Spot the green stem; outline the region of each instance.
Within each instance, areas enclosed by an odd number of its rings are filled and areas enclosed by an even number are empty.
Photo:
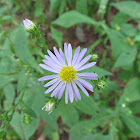
[[[23,90],[20,98],[18,102],[12,107],[8,110],[6,111],[7,115],[9,111],[13,111],[12,112],[6,126],[5,125],[5,129],[6,131],[12,119],[16,108],[22,100],[24,96],[25,92],[28,79],[31,69],[31,68],[30,66],[28,70],[29,70],[24,86],[24,89]]]

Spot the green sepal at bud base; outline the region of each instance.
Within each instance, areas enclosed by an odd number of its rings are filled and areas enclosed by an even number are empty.
[[[107,82],[102,78],[100,79],[99,79],[95,81],[94,80],[95,85],[98,89],[99,91],[99,89],[103,89],[107,86]]]
[[[53,98],[50,98],[47,100],[45,106],[41,109],[44,110],[44,108],[46,112],[47,110],[49,115],[56,107],[57,105],[57,100],[56,99],[52,97]]]
[[[97,61],[99,57],[98,54],[92,54],[91,59],[91,61]]]
[[[32,122],[31,116],[26,113],[24,113],[24,115],[23,122],[28,125]]]

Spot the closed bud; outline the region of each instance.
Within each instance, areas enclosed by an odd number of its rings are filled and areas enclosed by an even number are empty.
[[[107,82],[102,78],[100,79],[99,79],[95,81],[94,81],[96,86],[97,86],[98,89],[103,89],[107,86]]]
[[[47,101],[45,105],[42,109],[43,110],[48,111],[48,115],[49,114],[53,111],[56,106],[56,99],[53,98],[51,99],[48,101]]]
[[[25,18],[25,20],[23,20],[23,22],[25,29],[29,32],[35,31],[33,30],[37,27],[36,26],[31,20]]]
[[[92,54],[91,60],[93,61],[97,61],[99,57],[98,54]]]
[[[32,120],[31,119],[30,115],[29,115],[26,113],[24,113],[24,117],[23,122],[28,125],[30,124]]]

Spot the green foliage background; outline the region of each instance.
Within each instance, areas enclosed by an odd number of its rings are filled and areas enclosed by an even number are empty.
[[[52,140],[56,140],[61,139],[68,140],[127,140],[132,139],[136,140],[140,138],[140,2],[132,0],[61,0],[30,0],[26,1],[12,0],[1,0],[0,3],[0,102],[0,113],[2,114],[4,110],[8,110],[14,105],[18,103],[24,89],[23,105],[18,105],[14,113],[7,131],[6,139],[10,140],[23,139],[27,140],[37,139],[42,136]],[[47,47],[52,50],[53,45],[63,48],[63,42],[69,42],[75,47],[79,46],[88,48],[87,54],[92,53],[97,53],[100,58],[97,65],[87,70],[99,74],[99,78],[104,77],[107,79],[108,86],[103,90],[97,90],[93,82],[94,90],[94,94],[87,98],[81,91],[82,98],[81,101],[75,101],[66,105],[63,97],[58,107],[49,115],[44,111],[42,111],[42,108],[45,104],[45,90],[43,81],[39,83],[37,79],[50,73],[41,69],[38,64],[42,61],[46,53]],[[47,46],[40,49],[39,44],[35,38],[31,38],[22,25],[22,21],[24,18],[28,18],[40,26],[41,33],[45,38]],[[23,122],[24,114],[22,110],[23,106],[31,117],[32,122],[28,125]],[[0,121],[0,132],[2,132],[2,124]],[[30,74],[28,76],[29,67],[32,67]],[[26,78],[27,80],[27,84],[25,88]]]

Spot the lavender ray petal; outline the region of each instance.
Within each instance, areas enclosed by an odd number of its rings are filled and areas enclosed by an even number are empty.
[[[51,96],[52,97],[59,92],[60,89],[64,83],[62,81],[55,89],[52,93]]]
[[[62,68],[62,66],[58,65],[52,58],[47,55],[45,55],[46,59],[49,61],[51,61],[49,62],[53,64],[57,66],[55,67]]]
[[[60,75],[48,75],[50,76],[45,76],[38,79],[38,81],[41,81],[50,80],[58,77]]]
[[[61,98],[64,92],[66,85],[65,83],[60,90],[58,97],[58,99],[62,99]]]
[[[75,92],[73,88],[72,87],[73,91],[74,97],[77,102],[78,97],[77,97]]]
[[[70,102],[72,103],[74,99],[72,87],[71,83],[68,83],[68,87],[69,91]]]
[[[96,63],[97,62],[92,62],[90,63],[89,63],[85,65],[78,69],[76,70],[79,71],[80,71],[91,67],[95,65]]]
[[[59,73],[59,71],[58,70],[54,70],[54,69],[44,64],[39,64],[42,68],[48,71],[50,71],[55,73]]]
[[[60,68],[59,68],[53,63],[50,62],[52,61],[44,60],[45,59],[41,60],[47,65],[51,67],[56,70],[60,71]]]
[[[67,62],[68,64],[68,47],[66,43],[64,43],[64,50]]]
[[[78,77],[78,81],[85,87],[92,92],[93,92],[93,86],[88,82],[83,79],[79,78]]]
[[[65,60],[64,54],[61,48],[59,48],[59,52],[62,58]]]
[[[45,84],[44,87],[47,87],[55,83],[59,80],[61,79],[58,78],[56,78],[52,80]]]
[[[90,77],[95,78],[99,75],[98,74],[90,72],[84,72],[82,73],[78,73],[75,75],[82,77]]]
[[[65,96],[65,102],[67,105],[68,101],[68,87],[66,83],[66,87]]]
[[[81,61],[85,54],[87,50],[87,48],[84,48],[80,53],[76,62],[75,65],[78,64],[79,64],[80,60]]]
[[[47,51],[50,56],[57,64],[61,66],[62,65],[53,53],[49,50],[47,50]]]
[[[82,85],[81,83],[76,80],[75,81],[75,82],[84,93],[86,96],[90,96],[89,95],[87,91]]]
[[[78,99],[81,100],[81,96],[79,91],[75,83],[74,82],[73,80],[72,82],[72,86],[75,93]]]
[[[74,65],[79,55],[80,50],[80,46],[77,48],[76,49],[73,57],[72,64],[73,65]]]
[[[89,55],[85,57],[79,64],[75,65],[76,70],[77,69],[84,65],[91,57],[93,55]]]
[[[46,94],[52,91],[60,82],[60,80],[55,83],[45,91],[45,95]]]
[[[55,46],[54,48],[53,46],[54,52],[56,56],[60,62],[61,63],[63,64],[61,65],[66,65],[65,61],[61,56]]]
[[[71,66],[72,58],[72,48],[71,44],[68,44],[68,66]]]

